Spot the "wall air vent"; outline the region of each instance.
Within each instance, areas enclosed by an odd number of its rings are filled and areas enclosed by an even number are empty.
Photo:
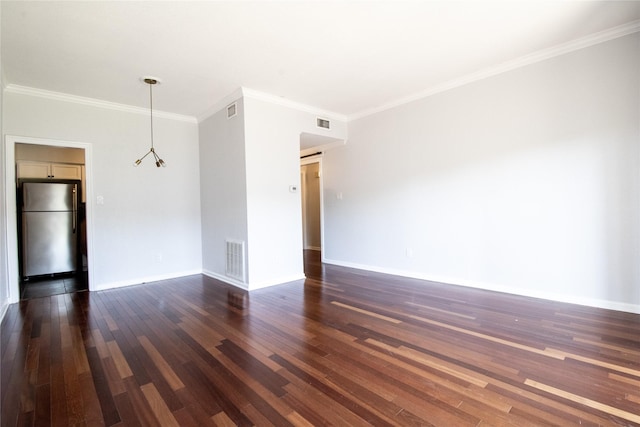
[[[237,103],[234,102],[228,106],[227,107],[227,118],[229,119],[237,115]]]
[[[244,241],[226,240],[226,271],[225,273],[228,277],[236,279],[244,283],[246,275],[245,272],[245,260]]]
[[[330,121],[326,119],[321,118],[317,118],[317,127],[326,129],[330,129]]]

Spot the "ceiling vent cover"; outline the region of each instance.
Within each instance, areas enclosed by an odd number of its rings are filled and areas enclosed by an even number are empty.
[[[228,106],[227,107],[227,118],[229,119],[237,115],[237,103],[234,102]]]
[[[326,129],[330,129],[330,121],[326,119],[321,118],[317,118],[317,127]]]

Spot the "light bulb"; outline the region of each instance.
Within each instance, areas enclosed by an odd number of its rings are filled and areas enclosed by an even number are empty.
[[[140,165],[142,160],[140,159],[139,159],[135,161],[134,166],[136,167]]]

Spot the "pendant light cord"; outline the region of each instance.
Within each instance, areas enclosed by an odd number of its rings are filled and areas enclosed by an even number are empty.
[[[150,132],[151,146],[149,151],[143,156],[134,162],[134,166],[140,165],[143,159],[147,157],[150,154],[152,154],[155,161],[156,167],[166,167],[166,163],[161,159],[155,151],[154,147],[153,116],[153,105],[152,86],[158,82],[156,79],[149,77],[142,79],[145,83],[149,84],[150,113]]]
[[[149,84],[150,96],[150,126],[151,146],[151,151],[154,151],[154,147],[153,128],[153,107],[152,88],[153,84]]]

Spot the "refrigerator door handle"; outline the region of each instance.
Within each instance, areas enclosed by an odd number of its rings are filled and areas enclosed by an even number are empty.
[[[76,231],[77,223],[77,184],[75,184],[74,183],[72,193],[73,191],[72,204],[73,213],[72,218],[72,231],[75,235]]]
[[[24,210],[25,210],[26,206],[28,206],[28,199],[29,193],[23,186],[22,191],[22,204],[21,209]]]

